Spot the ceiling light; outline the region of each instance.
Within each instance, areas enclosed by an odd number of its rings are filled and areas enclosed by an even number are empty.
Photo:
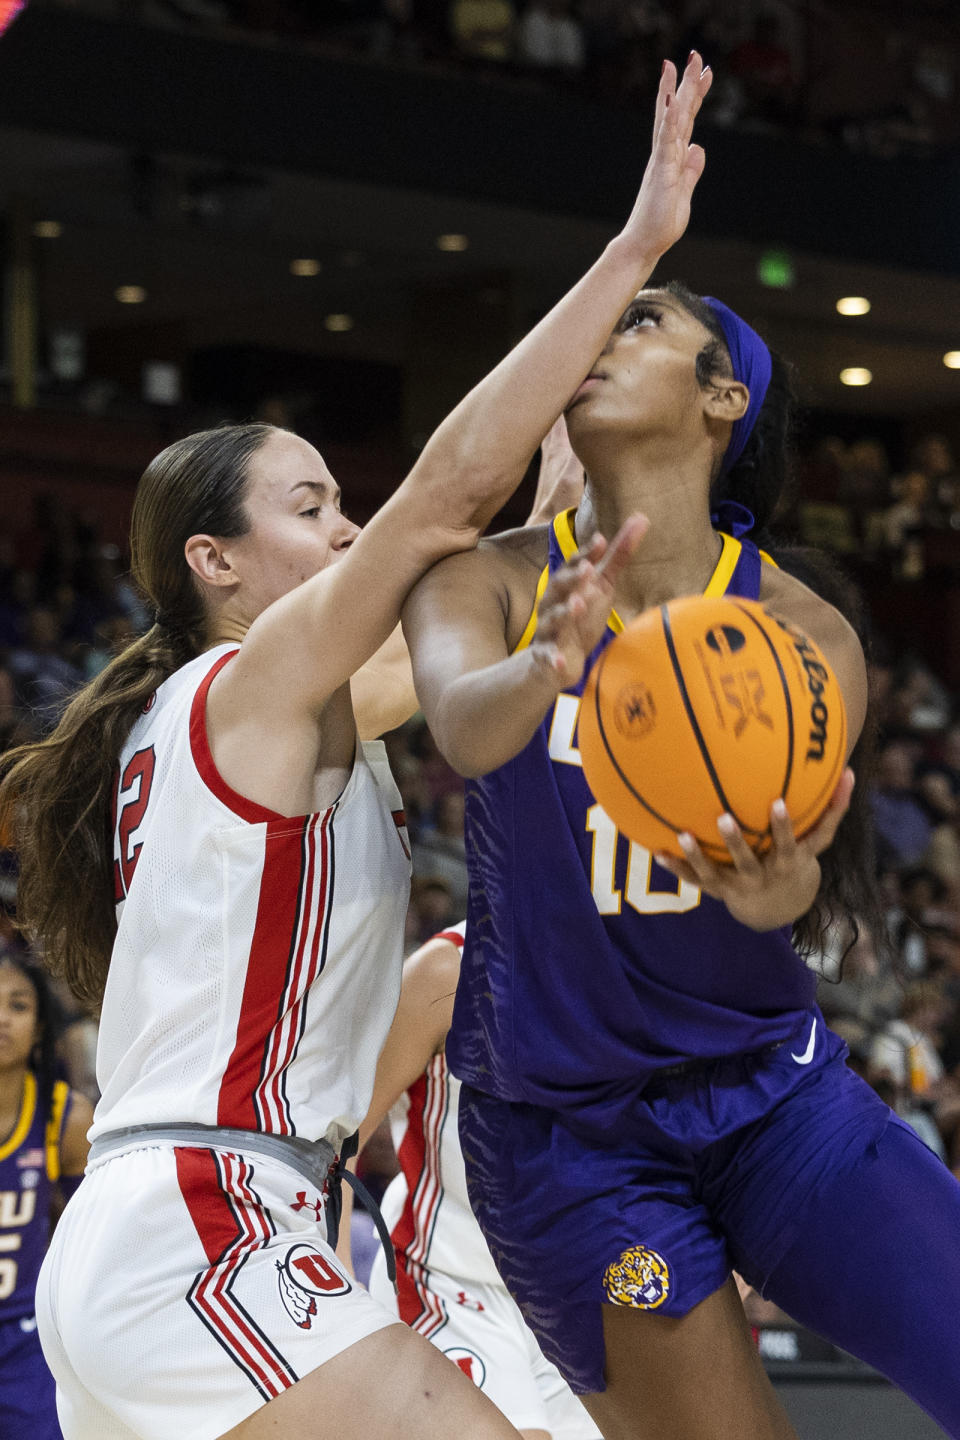
[[[300,258],[291,261],[289,268],[292,275],[300,277],[313,277],[320,273],[322,267],[320,261],[314,258]]]
[[[351,330],[354,325],[354,320],[351,315],[342,313],[334,313],[326,316],[324,322],[325,327],[328,331],[337,332],[345,332]]]
[[[845,296],[837,300],[836,305],[837,312],[846,316],[858,316],[868,314],[871,309],[871,302],[864,296]]]
[[[32,232],[35,237],[47,239],[52,239],[59,238],[62,233],[62,223],[55,220],[37,220],[32,227]]]
[[[952,350],[945,353],[942,358],[945,367],[951,369],[960,369],[960,351],[956,350]]]
[[[468,248],[469,240],[465,234],[446,233],[438,236],[436,240],[437,249],[447,252],[462,252]]]
[[[144,302],[148,296],[144,287],[137,285],[122,285],[115,290],[114,295],[116,300],[125,304],[138,304]]]
[[[867,367],[847,367],[840,372],[839,378],[842,384],[852,387],[862,387],[870,384],[873,378],[872,373]]]

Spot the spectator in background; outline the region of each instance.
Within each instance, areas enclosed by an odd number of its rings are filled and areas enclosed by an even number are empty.
[[[915,764],[911,748],[904,741],[894,740],[886,743],[878,753],[875,782],[871,795],[871,803],[881,859],[885,858],[884,852],[898,864],[907,865],[916,863],[923,857],[930,842],[933,829],[928,815],[917,794],[915,786]]]
[[[464,798],[462,790],[452,790],[438,797],[434,810],[434,827],[424,832],[412,848],[414,872],[422,876],[438,877],[447,883],[452,909],[459,917],[466,912],[468,883],[464,835]]]
[[[897,954],[899,971],[905,976],[918,977],[926,975],[929,967],[929,939],[933,927],[950,923],[951,913],[947,907],[948,887],[933,867],[923,863],[899,872],[899,904],[887,914],[888,932]]]
[[[449,886],[444,878],[433,875],[415,875],[412,880],[410,904],[408,910],[405,946],[407,953],[460,919],[460,914],[452,904]]]
[[[63,658],[60,652],[61,632],[55,613],[46,607],[36,606],[27,615],[25,644],[10,653],[9,667],[16,685],[19,702],[32,713],[41,730],[52,729],[71,694],[82,682],[82,675],[78,668]]]
[[[905,655],[894,669],[890,693],[888,698],[886,720],[889,727],[922,736],[941,731],[949,724],[951,712],[951,698],[926,661],[916,655]]]
[[[930,480],[921,469],[911,469],[894,483],[898,496],[894,503],[874,517],[871,530],[874,543],[878,542],[893,557],[901,579],[915,580],[922,577],[924,566],[921,533],[934,519]]]
[[[840,480],[837,493],[841,502],[848,506],[854,520],[854,529],[861,540],[867,536],[871,526],[877,524],[872,518],[882,510],[888,500],[891,468],[888,452],[880,439],[864,437],[851,444],[842,457]]]
[[[0,1134],[6,1139],[0,1150],[0,1188],[5,1202],[0,1209],[0,1250],[3,1256],[0,1293],[0,1434],[11,1439],[60,1440],[54,1384],[40,1347],[35,1318],[35,1287],[54,1219],[81,1181],[88,1149],[86,1134],[93,1117],[90,1102],[56,1078],[54,1018],[43,974],[25,960],[19,948],[0,950]]]
[[[910,455],[911,468],[924,474],[928,480],[932,505],[945,519],[960,508],[960,475],[950,442],[944,435],[932,433],[922,437],[913,448]]]
[[[523,63],[545,70],[568,73],[582,71],[585,59],[584,37],[580,23],[573,10],[573,0],[530,0],[521,19],[519,30],[519,57]]]
[[[743,97],[743,107],[740,118],[779,126],[790,123],[795,119],[798,96],[798,78],[794,60],[782,37],[780,19],[772,12],[764,12],[755,17],[750,37],[732,49],[726,58],[725,69],[738,81]]]
[[[947,1076],[937,1048],[941,1030],[951,1011],[951,1004],[942,986],[932,980],[919,980],[907,987],[902,1000],[900,1017],[890,1021],[874,1039],[870,1050],[870,1066],[873,1074],[893,1085],[896,1098],[894,1107],[939,1157],[947,1160],[947,1142],[960,1121],[960,1086]]]
[[[453,0],[449,14],[450,34],[458,54],[468,60],[502,65],[513,59],[517,21],[516,13],[511,0]]]
[[[17,568],[6,577],[3,589],[0,593],[0,645],[15,647],[23,645],[26,637],[26,622],[28,613],[36,604],[36,577],[31,571],[21,568]]]

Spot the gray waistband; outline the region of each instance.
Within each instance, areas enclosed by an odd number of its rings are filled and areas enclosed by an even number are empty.
[[[161,1123],[119,1128],[97,1137],[91,1145],[88,1160],[93,1162],[118,1151],[161,1143],[175,1145],[202,1146],[234,1153],[264,1155],[290,1166],[321,1192],[337,1153],[325,1139],[312,1142],[296,1136],[282,1136],[190,1123],[171,1125]]]

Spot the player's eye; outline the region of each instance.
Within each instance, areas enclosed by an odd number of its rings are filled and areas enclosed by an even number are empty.
[[[621,320],[619,328],[624,331],[634,328],[639,328],[648,322],[654,326],[659,326],[661,319],[661,311],[645,303],[635,303],[628,308]]]
[[[315,517],[320,515],[320,506],[312,506],[298,513],[302,516],[306,516]]]

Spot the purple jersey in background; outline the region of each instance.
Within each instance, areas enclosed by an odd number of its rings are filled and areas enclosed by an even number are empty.
[[[49,1108],[38,1104],[36,1077],[27,1071],[20,1115],[13,1132],[0,1147],[0,1435],[35,1440],[60,1440],[53,1379],[43,1359],[34,1316],[36,1283],[50,1237],[50,1217],[54,1188],[59,1178],[59,1145],[64,1121],[69,1108],[69,1087],[62,1081],[56,1082]]]

